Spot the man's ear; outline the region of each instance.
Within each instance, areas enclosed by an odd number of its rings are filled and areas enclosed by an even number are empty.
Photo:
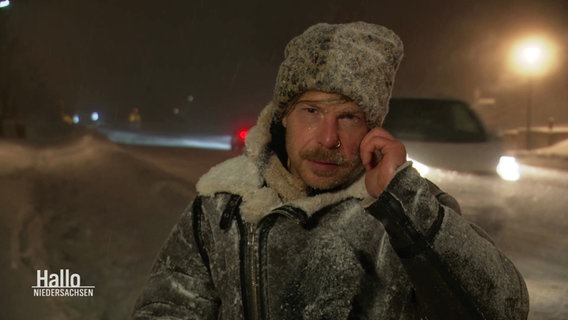
[[[286,115],[282,118],[281,123],[284,128],[288,127],[287,126],[287,121],[288,115]]]

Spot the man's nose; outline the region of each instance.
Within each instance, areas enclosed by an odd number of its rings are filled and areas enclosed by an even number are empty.
[[[325,116],[320,124],[319,132],[318,136],[319,144],[326,148],[331,149],[335,149],[339,146],[339,141],[338,126],[335,117]]]

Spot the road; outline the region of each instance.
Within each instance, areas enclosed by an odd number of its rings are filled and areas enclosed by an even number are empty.
[[[234,155],[230,151],[117,145],[96,136],[87,135],[58,145],[47,147],[32,147],[10,142],[0,142],[0,246],[6,254],[0,256],[0,301],[5,319],[126,319],[148,274],[156,253],[181,212],[194,195],[196,181],[209,167]],[[566,232],[568,228],[568,172],[522,166],[523,178],[517,182],[505,182],[492,177],[434,170],[429,178],[460,201],[465,216],[488,231],[499,247],[512,259],[526,279],[531,299],[530,320],[568,319],[568,260]],[[34,297],[31,286],[36,285],[36,270],[56,271],[65,268],[80,275],[82,284],[94,286],[94,297]]]
[[[568,319],[568,250],[568,240],[566,236],[568,227],[568,172],[534,167],[523,165],[521,169],[522,177],[518,182],[506,182],[493,177],[443,172],[436,172],[430,179],[457,198],[466,217],[486,230],[497,244],[515,263],[525,278],[530,293],[531,307],[530,319]]]

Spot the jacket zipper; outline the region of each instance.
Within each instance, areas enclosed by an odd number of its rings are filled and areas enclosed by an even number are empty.
[[[247,237],[247,244],[246,267],[248,278],[246,282],[249,296],[248,299],[248,308],[250,319],[260,319],[260,290],[259,286],[258,263],[257,252],[256,248],[258,247],[258,239],[256,233],[256,225],[251,223],[246,223]]]
[[[247,319],[258,320],[263,319],[267,316],[263,314],[266,301],[261,299],[267,299],[263,295],[261,284],[261,251],[261,236],[259,233],[262,225],[270,227],[271,223],[267,222],[270,220],[274,222],[272,219],[266,219],[270,216],[277,214],[296,220],[300,223],[303,219],[293,214],[290,210],[282,209],[276,209],[266,216],[258,225],[253,223],[245,222],[241,220],[244,224],[243,231],[246,232],[246,242],[242,259],[244,263],[244,295],[243,300],[246,301],[245,308],[245,315]],[[263,286],[267,284],[265,282]]]

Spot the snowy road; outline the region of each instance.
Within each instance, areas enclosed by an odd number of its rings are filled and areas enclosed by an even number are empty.
[[[568,236],[568,172],[526,166],[522,166],[522,180],[515,182],[506,182],[493,177],[441,172],[430,178],[442,188],[456,197],[460,203],[465,216],[470,220],[483,227],[492,237],[498,245],[515,263],[525,278],[529,290],[531,305],[530,319],[568,319]]]
[[[125,319],[148,273],[154,257],[177,217],[193,196],[195,182],[210,166],[232,156],[229,151],[116,145],[101,139],[87,136],[65,144],[48,148],[33,148],[0,141],[0,246],[5,254],[0,257],[0,301],[5,319]],[[531,299],[531,320],[568,319],[568,237],[568,173],[523,166],[523,179],[514,183],[501,181],[494,177],[434,171],[429,178],[460,201],[465,216],[484,228],[518,267],[526,279]],[[33,296],[32,288],[36,283],[36,270],[68,269],[81,275],[82,283],[95,286],[94,297],[54,298]]]
[[[144,146],[159,146],[176,147],[199,148],[204,149],[227,150],[231,149],[231,135],[225,135],[187,134],[157,132],[153,133],[131,130],[120,130],[114,129],[102,128],[98,130],[103,134],[106,135],[109,140],[117,143]]]

